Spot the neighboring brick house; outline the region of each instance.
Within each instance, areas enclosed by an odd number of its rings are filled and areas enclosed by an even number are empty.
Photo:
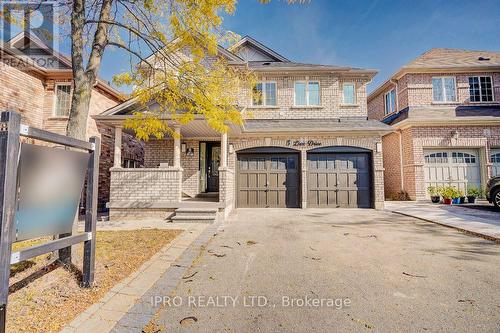
[[[368,97],[368,115],[370,119],[379,120],[391,125],[396,131],[383,137],[383,143],[385,178],[385,193],[388,198],[400,197],[402,192],[406,192],[412,200],[427,199],[427,186],[452,185],[464,190],[472,186],[484,186],[489,177],[500,174],[500,52],[476,51],[437,48],[428,51],[401,68]]]
[[[72,78],[71,61],[65,57],[51,50],[34,36],[25,36],[23,32],[8,42],[0,46],[0,111],[15,111],[20,113],[24,124],[65,135],[71,101],[71,82]],[[102,150],[100,164],[99,193],[99,206],[103,209],[109,198],[109,168],[113,165],[114,147],[114,132],[106,125],[98,125],[90,116],[87,127],[87,137],[98,136],[102,139]],[[90,115],[96,115],[124,101],[124,97],[104,82],[99,79],[93,90],[90,103]],[[133,139],[131,135],[125,134],[124,147],[129,159],[134,158],[138,164],[142,164],[142,144]],[[34,50],[38,50],[37,55],[32,54]],[[50,62],[51,66],[44,66]]]
[[[209,127],[203,118],[199,117],[184,126],[176,123],[166,116],[165,120],[181,135],[180,139],[151,140],[145,143],[145,169],[126,169],[118,167],[112,169],[110,211],[110,217],[160,216],[185,206],[206,207],[210,203],[225,214],[237,207],[363,207],[382,208],[384,202],[381,136],[391,131],[390,127],[377,121],[367,119],[367,101],[366,86],[376,74],[374,70],[293,62],[251,38],[246,37],[229,49],[219,48],[218,56],[227,58],[231,66],[247,66],[258,78],[257,85],[241,90],[239,105],[246,120],[242,126],[231,125],[228,133],[220,134]],[[131,117],[133,112],[142,108],[132,100],[94,117],[99,123],[113,125],[120,134],[125,120]],[[246,117],[250,111],[253,117]]]

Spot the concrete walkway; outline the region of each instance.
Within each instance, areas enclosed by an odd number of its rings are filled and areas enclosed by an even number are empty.
[[[427,202],[401,201],[385,201],[385,210],[400,214],[417,218],[457,229],[481,237],[499,242],[500,240],[500,212],[491,210],[491,211],[478,210],[471,208],[438,204],[434,204]]]
[[[116,285],[97,303],[93,305],[77,317],[60,332],[62,333],[93,332],[108,333],[114,327],[135,304],[156,282],[209,225],[205,224],[171,223],[159,220],[139,221],[99,222],[98,230],[131,230],[148,228],[185,230],[184,232],[163,248],[135,272]]]

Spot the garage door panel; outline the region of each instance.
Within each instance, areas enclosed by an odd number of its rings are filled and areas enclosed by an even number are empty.
[[[453,186],[465,192],[469,187],[474,186],[481,187],[480,176],[479,153],[477,150],[463,149],[424,149],[424,165],[425,187],[434,186]]]
[[[500,149],[492,149],[490,153],[490,160],[492,164],[492,176],[495,176],[500,175]]]
[[[371,201],[371,190],[370,155],[366,153],[308,153],[308,159],[310,168],[308,171],[308,203],[310,207],[370,207]],[[326,161],[326,165],[321,164],[322,159]],[[327,167],[323,169],[317,168],[321,166]]]
[[[333,187],[337,186],[337,174],[331,173],[330,172],[327,176],[327,187]]]
[[[370,201],[368,200],[369,196],[369,191],[367,190],[358,190],[357,203],[358,207],[365,208],[369,208],[370,206]]]
[[[285,154],[270,153],[268,154],[238,154],[238,182],[237,186],[238,196],[238,207],[297,207],[299,202],[298,197],[299,191],[298,154],[284,153]]]

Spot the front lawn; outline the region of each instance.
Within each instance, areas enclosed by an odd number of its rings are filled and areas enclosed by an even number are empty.
[[[95,287],[91,289],[83,289],[79,287],[83,244],[76,246],[78,260],[75,264],[78,269],[68,269],[55,262],[52,255],[45,255],[11,266],[10,291],[8,309],[7,328],[8,332],[57,332],[65,325],[72,321],[75,317],[102,297],[116,284],[136,270],[153,255],[179,235],[183,231],[175,230],[144,229],[128,231],[103,231],[97,232],[96,264]],[[15,244],[14,249],[33,245],[46,241],[46,239],[33,241],[28,244]]]

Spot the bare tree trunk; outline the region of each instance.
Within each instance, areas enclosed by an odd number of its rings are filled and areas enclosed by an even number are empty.
[[[83,59],[84,45],[85,7],[85,0],[74,0],[71,16],[72,56],[73,86],[73,92],[72,101],[69,119],[67,127],[67,135],[74,138],[86,140],[86,131],[89,114],[89,105],[93,87],[97,80],[103,54],[108,41],[107,30],[108,25],[106,23],[109,19],[113,0],[103,0],[100,11],[99,21],[95,32],[91,51],[86,70]]]
[[[74,87],[70,115],[67,127],[67,135],[71,137],[83,140],[86,140],[86,132],[89,113],[89,107],[92,89],[92,85],[88,79],[74,79]]]

